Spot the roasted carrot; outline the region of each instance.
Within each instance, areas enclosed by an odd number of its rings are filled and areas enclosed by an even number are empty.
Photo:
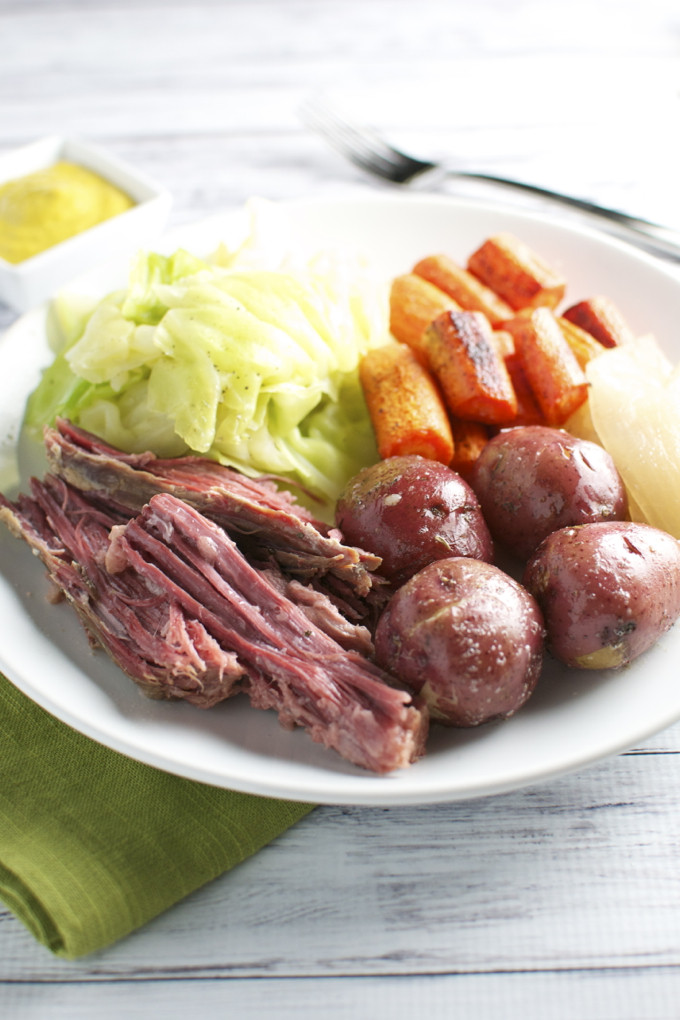
[[[369,350],[360,361],[360,379],[381,459],[398,455],[416,454],[448,464],[453,457],[454,445],[449,418],[436,382],[408,345],[394,342]]]
[[[517,412],[517,400],[503,359],[493,344],[490,325],[483,313],[466,311],[446,311],[436,318],[426,330],[424,336],[424,347],[430,368],[441,386],[449,412],[456,417],[488,424],[502,425],[512,421]]]
[[[515,347],[514,340],[511,333],[506,330],[494,329],[491,335],[492,342],[500,355],[505,359],[511,356],[515,351]]]
[[[604,352],[605,348],[594,336],[571,321],[562,316],[557,319],[564,336],[582,368],[593,358]]]
[[[392,282],[389,302],[390,330],[395,339],[406,344],[419,354],[422,354],[422,338],[425,330],[440,313],[448,309],[459,309],[458,304],[437,287],[416,274],[409,273],[398,276]]]
[[[566,288],[566,282],[560,274],[549,266],[524,243],[512,235],[505,233],[487,239],[468,259],[467,269],[484,284],[496,293],[515,310],[543,306],[555,308],[562,299]]]
[[[517,353],[532,391],[547,424],[555,426],[562,424],[587,398],[588,386],[584,372],[568,344],[552,311],[547,308],[537,308],[527,315],[520,315],[505,324],[514,336]]]
[[[519,426],[546,424],[545,418],[527,378],[522,362],[516,351],[505,358],[505,362],[517,399],[517,412],[515,418],[511,424]]]
[[[634,337],[632,331],[626,322],[621,312],[609,298],[601,296],[596,296],[573,305],[563,312],[563,317],[587,332],[605,347],[610,348],[631,341]]]
[[[517,400],[517,413],[512,425],[528,425],[544,423],[544,417],[526,377],[522,363],[517,353],[514,338],[511,332],[505,329],[493,329],[492,338],[495,346],[503,358],[510,377]],[[521,316],[531,315],[531,309],[517,313]]]
[[[513,316],[513,309],[492,290],[446,255],[431,255],[420,260],[413,268],[413,273],[432,283],[455,300],[462,309],[483,312],[494,326]]]
[[[451,422],[454,444],[454,454],[449,466],[467,480],[471,473],[473,466],[489,439],[489,433],[488,428],[480,423],[453,418]]]

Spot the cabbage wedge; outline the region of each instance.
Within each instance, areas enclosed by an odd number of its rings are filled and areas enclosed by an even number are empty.
[[[57,354],[28,401],[25,425],[37,432],[61,415],[129,453],[149,449],[161,457],[195,452],[248,473],[279,475],[330,508],[347,479],[378,456],[358,376],[359,359],[369,347],[385,342],[388,330],[387,287],[370,280],[364,270],[328,256],[271,266],[247,245],[231,254],[223,246],[206,260],[180,249],[170,256],[142,252],[132,266],[127,287],[108,294],[87,312],[62,294],[51,315],[51,343]]]

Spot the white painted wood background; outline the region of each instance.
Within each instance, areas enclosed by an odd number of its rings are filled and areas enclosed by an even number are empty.
[[[680,1010],[680,724],[624,755],[530,790],[467,803],[410,809],[320,808],[256,856],[111,949],[74,964],[58,960],[37,945],[11,914],[0,907],[0,1016],[20,1020],[138,1017],[405,1017],[548,1020],[678,1020]],[[308,93],[324,88],[420,153],[455,154],[462,165],[511,174],[680,224],[678,136],[680,105],[680,10],[676,0],[535,0],[212,0],[0,0],[0,153],[55,130],[100,142],[162,181],[174,193],[173,225],[238,205],[254,193],[274,199],[336,193],[368,184],[301,126],[296,110]],[[15,317],[0,304],[0,329]]]

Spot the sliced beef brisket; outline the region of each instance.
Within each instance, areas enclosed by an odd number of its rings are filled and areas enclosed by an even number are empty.
[[[427,714],[359,649],[370,648],[370,637],[342,621],[338,613],[301,585],[289,581],[275,565],[262,570],[250,563],[224,529],[172,494],[154,494],[138,515],[131,518],[118,489],[114,502],[98,491],[84,493],[61,478],[48,475],[43,482],[32,482],[32,497],[23,496],[13,505],[0,496],[0,517],[40,555],[53,582],[72,604],[92,638],[104,646],[117,664],[151,696],[181,698],[206,708],[244,688],[255,707],[276,709],[283,724],[303,726],[315,740],[333,748],[349,761],[379,773],[407,765],[423,752],[427,729]]]
[[[383,606],[385,584],[375,572],[381,560],[372,554],[344,543],[339,532],[317,520],[286,491],[279,491],[271,479],[253,479],[212,460],[195,456],[161,459],[150,453],[126,454],[104,443],[96,437],[64,420],[59,420],[54,428],[45,429],[45,446],[51,471],[79,489],[102,493],[136,513],[158,492],[170,492],[227,530],[250,557],[260,558],[273,557],[288,576],[311,583],[328,594],[357,620]]]
[[[423,752],[428,720],[409,694],[365,656],[345,649],[312,622],[307,614],[271,583],[266,573],[253,568],[224,530],[171,494],[155,495],[136,518],[113,532],[107,564],[111,570],[133,569],[151,586],[163,586],[189,616],[195,616],[223,647],[235,650],[248,675],[246,689],[253,705],[277,710],[282,724],[303,726],[313,739],[337,750],[345,759],[378,773],[408,765]]]
[[[200,707],[209,707],[238,691],[244,671],[233,651],[222,648],[197,620],[180,611],[178,605],[169,601],[163,586],[151,586],[133,571],[124,571],[112,576],[106,567],[110,529],[126,519],[49,474],[43,482],[32,481],[33,498],[23,496],[13,505],[0,495],[0,518],[39,555],[56,590],[74,607],[92,642],[102,645],[120,668],[152,698],[182,698]]]

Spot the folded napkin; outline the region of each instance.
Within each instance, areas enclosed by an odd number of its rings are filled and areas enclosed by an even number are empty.
[[[287,802],[220,789],[164,773],[104,747],[66,726],[28,699],[0,673],[0,897],[36,938],[57,955],[73,959],[110,945],[263,847],[310,811],[314,805]]]

